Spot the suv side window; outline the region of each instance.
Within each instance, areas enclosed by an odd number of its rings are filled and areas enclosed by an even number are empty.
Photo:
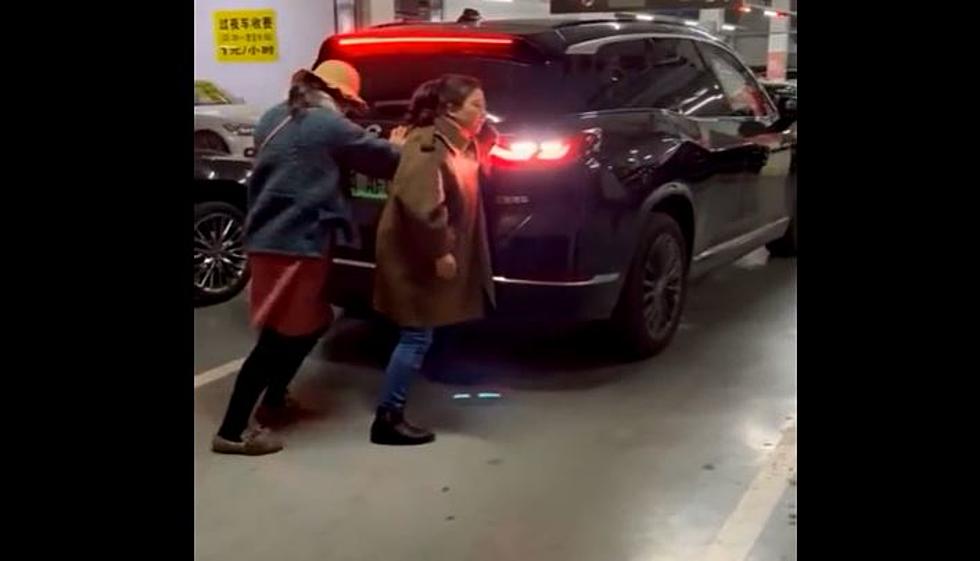
[[[593,110],[628,108],[651,108],[666,109],[693,116],[708,116],[731,115],[732,109],[721,87],[690,40],[667,38],[654,38],[613,42],[599,49],[594,58],[591,79],[596,89],[586,105]]]
[[[706,62],[717,78],[732,108],[730,115],[737,116],[764,117],[770,115],[771,109],[766,101],[766,97],[753,81],[744,68],[732,55],[713,45],[701,43],[698,47],[704,56]]]
[[[591,77],[597,87],[587,101],[587,107],[596,110],[636,107],[635,100],[637,93],[650,70],[650,58],[651,44],[646,39],[617,41],[601,47],[594,56]]]
[[[663,91],[664,95],[658,96],[656,107],[666,108],[683,114],[699,117],[706,117],[731,114],[732,109],[720,85],[712,73],[705,65],[693,42],[689,40],[668,39],[670,40],[655,40],[655,45],[661,45],[664,55],[657,64],[663,69],[656,82],[650,86],[651,91]]]

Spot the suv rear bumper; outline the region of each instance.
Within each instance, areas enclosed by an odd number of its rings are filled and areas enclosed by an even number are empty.
[[[490,315],[496,318],[575,320],[582,321],[609,318],[619,296],[622,281],[619,273],[610,273],[595,276],[587,280],[564,282],[494,277],[497,305]],[[337,306],[371,309],[374,263],[335,258],[331,275],[331,302]]]

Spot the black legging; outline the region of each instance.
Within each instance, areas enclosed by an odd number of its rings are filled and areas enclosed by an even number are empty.
[[[265,403],[276,404],[284,399],[287,387],[295,376],[304,359],[316,345],[321,334],[299,337],[282,335],[266,328],[261,333],[255,346],[245,361],[237,377],[231,398],[222,424],[218,432],[221,437],[238,442],[247,425],[252,412],[262,392],[266,390]]]

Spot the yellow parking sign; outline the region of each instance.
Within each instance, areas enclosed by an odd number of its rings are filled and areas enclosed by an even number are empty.
[[[278,60],[279,55],[278,48],[275,11],[271,9],[254,9],[250,10],[237,10],[215,11],[213,15],[216,57],[219,62],[270,62]]]

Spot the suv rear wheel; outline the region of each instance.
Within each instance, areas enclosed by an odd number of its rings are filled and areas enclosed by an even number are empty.
[[[636,357],[643,358],[658,354],[669,344],[679,324],[686,296],[688,266],[687,243],[678,224],[670,215],[660,212],[654,212],[647,223],[628,275],[613,320],[624,338],[626,350]]]
[[[225,202],[213,201],[196,204],[194,211],[194,275],[195,305],[215,304],[231,299],[241,291],[248,281],[249,276],[244,248],[244,214],[235,206]]]

